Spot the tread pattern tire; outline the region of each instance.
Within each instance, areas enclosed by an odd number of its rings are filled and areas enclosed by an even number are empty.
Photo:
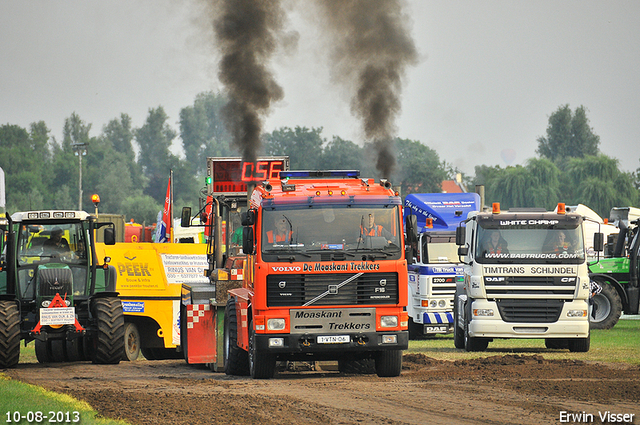
[[[253,325],[251,321],[250,328],[249,351],[249,358],[250,374],[253,379],[271,379],[274,375],[276,368],[276,358],[273,354],[266,352],[260,352],[255,349],[255,333]]]
[[[20,349],[20,314],[16,303],[11,301],[0,301],[0,368],[9,368],[14,367],[19,363]]]
[[[136,326],[134,323],[125,323],[124,337],[125,343],[125,354],[122,360],[127,361],[136,361],[140,354],[140,335]]]
[[[365,359],[338,359],[338,368],[339,372],[347,374],[372,374],[376,373],[375,359],[363,358]]]
[[[469,336],[469,329],[468,331],[469,323],[465,319],[464,338],[464,344],[466,352],[481,352],[486,350],[488,346],[488,339],[484,338],[473,337]]]
[[[599,307],[596,310],[596,318],[591,317],[591,311],[590,314],[590,329],[612,329],[618,321],[622,311],[622,303],[619,295],[613,285],[606,282],[597,281],[602,288],[602,291],[593,298],[592,302]]]
[[[568,347],[571,352],[588,352],[590,348],[590,335],[586,338],[579,338],[569,339],[568,343]]]
[[[400,375],[402,370],[402,350],[385,350],[377,353],[375,357],[375,367],[378,377],[396,377]]]
[[[50,341],[45,341],[35,340],[35,351],[36,357],[39,363],[44,364],[52,362],[50,345]]]
[[[454,336],[453,334],[454,344],[455,348],[460,349],[464,349],[465,345],[464,330],[458,326],[459,317],[458,308],[454,306],[454,317],[453,330]],[[457,295],[455,301],[457,306],[458,302]]]
[[[234,297],[229,297],[225,308],[224,329],[224,347],[223,351],[224,361],[224,370],[227,375],[233,375],[246,376],[250,374],[248,353],[237,345],[237,336],[238,334],[235,301]]]
[[[125,343],[124,339],[125,323],[121,299],[110,297],[95,299],[92,304],[92,313],[95,320],[95,333],[93,343],[94,347],[92,359],[93,363],[100,364],[118,364],[125,354]]]

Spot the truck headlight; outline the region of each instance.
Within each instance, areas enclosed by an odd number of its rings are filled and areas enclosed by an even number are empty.
[[[432,300],[430,304],[431,307],[433,308],[437,307],[437,300]]]
[[[398,317],[396,316],[381,316],[380,321],[380,326],[382,327],[391,328],[398,327]]]
[[[283,318],[272,318],[267,320],[267,330],[284,330],[285,328],[285,319]]]
[[[441,308],[444,308],[446,306],[446,302],[445,300],[441,300],[438,302],[438,306]]]
[[[586,317],[588,313],[587,314],[587,310],[569,310],[567,313],[567,317]]]
[[[473,315],[476,316],[494,316],[494,312],[493,309],[474,309],[473,311]]]

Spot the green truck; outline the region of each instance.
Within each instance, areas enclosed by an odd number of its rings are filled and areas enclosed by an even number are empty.
[[[638,314],[639,308],[639,296],[640,292],[638,283],[639,267],[638,261],[640,246],[639,231],[640,219],[636,219],[628,224],[626,220],[619,220],[618,225],[620,232],[610,243],[612,250],[611,257],[600,259],[589,266],[590,276],[593,296],[592,300],[591,329],[609,329],[616,325],[622,312],[631,315]]]

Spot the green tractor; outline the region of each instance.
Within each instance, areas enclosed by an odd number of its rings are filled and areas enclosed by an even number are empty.
[[[101,264],[97,257],[94,244],[96,232],[103,227],[105,244],[115,244],[115,232],[113,223],[97,223],[94,217],[83,211],[56,211],[19,212],[7,217],[4,223],[0,222],[0,239],[4,243],[0,269],[0,368],[15,367],[19,361],[21,340],[26,344],[34,340],[36,357],[40,363],[89,360],[101,364],[117,364],[124,355],[124,331],[125,325],[122,304],[116,291],[116,269],[108,264],[109,258],[105,258]]]
[[[612,242],[613,252],[610,258],[599,259],[596,263],[589,265],[590,277],[595,294],[592,299],[593,303],[593,310],[591,320],[591,329],[611,329],[617,322],[622,312],[631,315],[638,314],[639,308],[639,281],[638,283],[640,241],[638,229],[640,218],[630,223],[633,226],[627,226],[623,220],[618,223],[620,231],[616,239]]]

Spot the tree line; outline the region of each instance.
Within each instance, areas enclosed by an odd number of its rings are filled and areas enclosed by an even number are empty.
[[[161,106],[149,109],[147,118],[141,127],[134,129],[130,115],[123,114],[107,123],[98,136],[90,136],[92,126],[74,112],[64,123],[62,140],[56,140],[42,120],[24,128],[10,124],[0,125],[0,165],[5,171],[7,212],[40,209],[77,209],[78,203],[79,161],[73,145],[86,144],[87,149],[82,161],[82,209],[92,212],[91,195],[96,192],[101,198],[100,213],[122,214],[138,222],[154,223],[163,206],[170,170],[174,177],[174,205],[197,207],[203,190],[207,156],[239,156],[225,127],[221,111],[227,101],[221,93],[206,92],[197,95],[193,103],[180,111],[178,132],[167,123],[169,118]],[[550,208],[560,201],[570,204],[584,203],[606,218],[612,206],[637,205],[639,196],[638,173],[620,172],[618,161],[599,152],[599,139],[589,126],[585,108],[579,106],[574,114],[567,104],[551,115],[546,136],[538,139],[538,157],[529,159],[525,166],[506,167],[477,165],[474,176],[461,175],[471,191],[476,184],[484,184],[487,202],[502,202],[503,208],[532,206]],[[322,128],[281,127],[263,135],[262,155],[289,155],[292,169],[359,169],[363,177],[376,176],[371,146],[361,146],[337,136],[327,139],[322,137]],[[393,141],[398,163],[391,181],[400,188],[403,195],[416,192],[440,192],[442,180],[453,178],[459,171],[439,157],[438,153],[419,141],[398,138]],[[185,155],[177,155],[170,149],[178,145]]]

